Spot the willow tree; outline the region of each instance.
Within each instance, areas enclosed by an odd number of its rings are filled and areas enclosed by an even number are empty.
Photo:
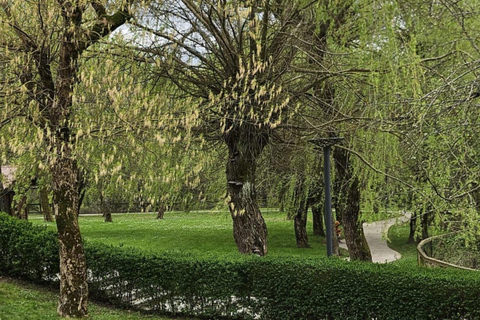
[[[420,222],[416,227],[419,238],[428,236],[428,222],[438,222],[456,220],[457,227],[469,229],[475,233],[477,228],[471,226],[478,223],[479,166],[477,162],[480,132],[478,128],[479,117],[478,100],[479,95],[478,74],[480,51],[479,41],[478,4],[474,1],[444,1],[433,4],[420,0],[413,3],[405,3],[401,6],[403,10],[412,12],[415,6],[415,14],[409,14],[409,29],[407,35],[415,40],[417,58],[421,73],[422,81],[418,88],[419,93],[411,101],[416,107],[410,127],[415,126],[417,130],[403,129],[404,136],[402,143],[416,174],[418,189],[422,190],[425,197],[415,197],[414,205],[419,213]],[[459,213],[454,216],[450,214],[452,208],[458,208]]]
[[[88,294],[86,264],[82,240],[77,220],[78,200],[78,163],[75,143],[78,132],[75,132],[73,115],[81,100],[81,94],[75,90],[76,85],[81,77],[79,70],[82,62],[81,58],[89,48],[127,22],[130,17],[130,6],[132,1],[121,1],[107,5],[107,1],[48,1],[1,1],[0,22],[2,37],[0,41],[0,54],[2,61],[2,80],[0,89],[2,101],[2,125],[8,125],[15,138],[11,143],[18,153],[23,145],[36,145],[43,150],[45,163],[52,176],[53,200],[56,211],[55,215],[58,232],[60,263],[60,294],[58,312],[63,317],[82,317],[86,315]],[[35,140],[23,141],[24,136],[35,135]]]
[[[167,22],[159,29],[152,23],[139,27],[149,32],[153,40],[151,46],[142,48],[145,53],[161,62],[157,72],[159,76],[171,79],[185,94],[198,102],[198,113],[203,122],[200,131],[206,139],[222,141],[228,149],[226,172],[229,209],[233,220],[234,238],[240,253],[267,254],[267,228],[258,205],[255,178],[258,157],[270,142],[278,125],[285,121],[293,110],[286,87],[288,82],[295,82],[295,71],[292,67],[296,57],[298,37],[294,36],[306,25],[295,23],[299,8],[290,1],[255,0],[251,1],[212,1],[183,0],[162,2],[152,6],[152,15],[166,18]],[[171,53],[165,58],[165,52]]]

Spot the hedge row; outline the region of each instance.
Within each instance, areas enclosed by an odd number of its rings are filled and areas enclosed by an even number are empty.
[[[155,312],[194,316],[215,319],[431,319],[480,319],[480,274],[458,270],[434,269],[410,267],[397,263],[385,265],[360,263],[348,263],[340,260],[320,258],[316,259],[241,257],[235,254],[229,257],[178,252],[166,252],[162,254],[143,253],[133,249],[114,247],[86,242],[85,247],[89,270],[91,298],[107,300],[120,306],[132,306]],[[27,278],[34,281],[57,281],[58,263],[55,233],[19,220],[0,214],[0,271],[12,276]]]

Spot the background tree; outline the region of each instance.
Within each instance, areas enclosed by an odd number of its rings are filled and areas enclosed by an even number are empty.
[[[257,202],[256,181],[255,181],[257,161],[263,150],[270,142],[272,133],[279,124],[287,119],[293,110],[288,93],[283,90],[287,82],[295,81],[294,71],[291,66],[295,58],[297,39],[293,35],[306,26],[296,24],[292,17],[298,14],[298,7],[292,2],[256,1],[237,2],[217,1],[186,1],[170,2],[152,7],[152,13],[160,19],[167,16],[167,27],[157,28],[147,25],[138,27],[150,32],[156,40],[144,52],[162,61],[162,67],[158,71],[159,76],[170,78],[188,97],[194,97],[198,105],[204,135],[208,139],[224,142],[228,150],[226,169],[229,207],[233,221],[235,241],[240,252],[262,255],[267,254],[267,230]],[[274,18],[273,7],[277,10]],[[172,53],[165,58],[166,52]]]

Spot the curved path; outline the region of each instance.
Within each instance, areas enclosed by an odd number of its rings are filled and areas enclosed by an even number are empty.
[[[387,236],[388,230],[392,225],[406,223],[410,218],[410,214],[406,213],[400,217],[369,223],[364,223],[363,228],[366,239],[371,251],[372,257],[372,261],[378,263],[388,263],[397,260],[401,258],[401,254],[389,248],[387,244]],[[339,244],[341,248],[348,249],[344,241]]]

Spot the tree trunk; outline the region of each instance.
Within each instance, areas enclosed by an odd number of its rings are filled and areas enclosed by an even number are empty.
[[[49,140],[49,146],[54,156],[52,160],[51,168],[53,189],[53,195],[58,233],[60,265],[60,290],[58,310],[58,314],[63,317],[70,318],[75,317],[79,318],[87,316],[88,311],[87,306],[88,297],[87,270],[83,244],[78,222],[79,206],[79,172],[76,160],[74,156],[75,147],[71,130],[71,114],[73,107],[73,95],[77,74],[77,60],[79,53],[74,33],[79,31],[74,27],[74,22],[81,18],[81,11],[65,5],[65,23],[66,29],[62,36],[59,52],[59,59],[58,72],[55,84],[55,98],[52,105],[48,108],[46,114],[52,135]]]
[[[321,204],[316,204],[311,207],[312,212],[313,230],[313,234],[318,236],[325,237],[326,237],[323,221],[323,214],[324,208],[322,204],[320,203]]]
[[[42,214],[43,212],[44,221],[48,222],[52,222],[54,221],[50,208],[50,206],[48,194],[48,189],[44,186],[42,186],[40,190],[40,199]]]
[[[284,212],[285,210],[285,196],[287,192],[288,188],[288,180],[286,179],[282,179],[280,183],[280,187],[278,195],[279,212]]]
[[[165,206],[161,205],[160,205],[158,210],[156,219],[163,219],[164,217],[165,212],[166,210]]]
[[[82,206],[86,191],[87,190],[82,190],[79,195],[79,199],[77,211],[79,215],[80,214],[81,206]]]
[[[104,218],[104,222],[113,222],[111,211],[111,209],[107,201],[105,201],[103,190],[101,190],[100,193],[100,204],[102,215]],[[100,188],[103,188],[103,184],[102,185],[101,183]]]
[[[28,220],[27,201],[27,197],[24,195],[18,203],[16,204],[15,209],[15,216],[19,219],[23,219]]]
[[[10,209],[8,195],[8,189],[4,188],[3,184],[0,179],[0,212],[8,213],[9,214],[10,213]],[[0,163],[0,178],[3,178],[2,176],[1,165]]]
[[[79,170],[78,177],[79,184],[78,185],[78,191],[79,197],[77,213],[80,214],[80,210],[85,196],[86,190],[86,185],[87,183],[85,175],[83,172]]]
[[[4,194],[3,199],[4,203],[4,207],[2,211],[6,213],[11,216],[14,216],[15,205],[13,204],[15,203],[13,199],[14,199],[15,194],[14,191],[8,188],[9,189],[4,189]]]
[[[267,255],[267,228],[256,199],[255,180],[256,164],[256,160],[265,145],[262,140],[262,137],[249,132],[247,128],[241,127],[233,130],[227,135],[225,140],[229,150],[229,155],[226,166],[227,190],[229,197],[229,208],[233,221],[233,228],[234,238],[239,251],[244,254],[256,254],[262,256]],[[253,132],[258,131],[252,128]]]
[[[414,244],[416,241],[415,237],[416,229],[417,214],[415,211],[411,216],[409,224],[410,228],[409,237],[407,241],[408,244]]]
[[[293,195],[293,200],[295,213],[294,218],[294,226],[297,248],[306,248],[310,247],[308,241],[306,226],[307,222],[307,211],[308,209],[307,204],[306,183],[305,179],[302,175],[298,174],[295,179],[295,189]]]
[[[86,261],[84,253],[83,243],[78,223],[78,209],[77,166],[75,160],[65,154],[68,147],[64,145],[64,155],[58,155],[52,167],[53,185],[53,193],[54,203],[56,207],[56,222],[58,231],[60,266],[60,291],[58,311],[59,315],[63,317],[76,317],[80,318],[87,315],[87,307],[88,293]]]
[[[307,203],[307,207],[311,207],[312,212],[313,232],[314,235],[325,237],[325,234],[323,220],[324,209],[323,205],[324,191],[322,185],[322,180],[317,178],[313,179],[309,191],[308,199]],[[317,172],[321,171],[321,166],[319,163],[316,169]]]
[[[360,214],[360,203],[361,197],[359,181],[357,177],[354,177],[351,165],[349,152],[343,149],[335,148],[333,155],[335,160],[336,178],[339,192],[337,195],[337,206],[336,211],[342,222],[345,239],[349,254],[351,260],[372,261],[372,257],[363,230],[362,222],[359,218]]]
[[[428,207],[426,211],[423,214],[421,219],[422,237],[420,240],[420,241],[426,239],[430,237],[429,235],[428,228],[433,221],[434,217],[434,212],[431,207]]]

